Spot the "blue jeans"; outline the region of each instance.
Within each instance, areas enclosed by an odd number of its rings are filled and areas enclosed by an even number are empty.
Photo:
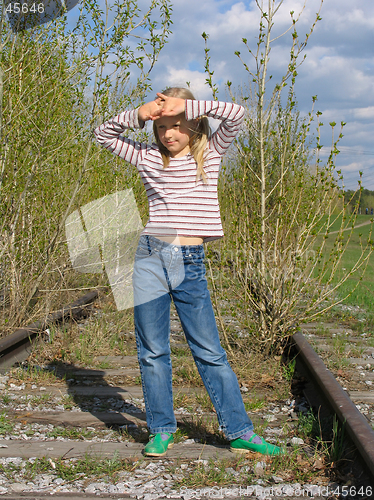
[[[228,440],[233,440],[253,429],[253,424],[245,410],[237,379],[227,360],[226,353],[221,346],[205,274],[204,253],[203,245],[179,246],[167,243],[151,236],[142,235],[136,252],[133,279],[135,305],[134,310],[135,330],[148,428],[151,433],[168,432],[172,433],[176,431],[177,425],[173,409],[172,378],[172,369],[170,353],[170,305],[173,300],[198,370],[216,411],[220,426]],[[149,301],[145,300],[148,293]]]

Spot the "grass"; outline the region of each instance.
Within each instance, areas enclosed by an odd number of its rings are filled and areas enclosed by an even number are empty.
[[[345,370],[349,365],[348,357],[361,357],[364,350],[363,338],[354,343],[348,341],[346,336],[337,334],[333,337],[323,322],[342,324],[352,330],[351,336],[358,337],[365,333],[365,342],[367,346],[374,345],[374,314],[372,310],[372,305],[374,297],[374,253],[371,254],[364,275],[361,270],[352,275],[348,275],[360,257],[362,248],[370,236],[371,225],[368,224],[353,230],[352,235],[346,250],[342,255],[338,270],[331,284],[335,284],[340,280],[344,280],[343,284],[336,290],[334,300],[345,299],[342,303],[335,306],[321,318],[321,322],[316,333],[324,337],[327,344],[331,346],[331,351],[323,353],[323,357],[328,367],[334,370]],[[326,241],[326,257],[333,246],[336,235],[332,233]],[[356,226],[367,222],[372,218],[362,215],[357,217]],[[340,223],[339,219],[330,230],[338,230]],[[349,230],[344,233],[345,240],[348,236]]]
[[[191,353],[187,345],[186,347],[174,346],[172,344],[171,349],[171,355],[177,358],[182,358]]]
[[[355,226],[359,226],[363,224],[368,224],[365,226],[361,226],[361,228],[358,228],[363,230],[370,227],[370,221],[374,217],[361,214],[358,214],[355,222]],[[341,216],[339,216],[335,221],[330,228],[330,232],[332,232],[339,231],[341,226]],[[350,231],[345,231],[348,232]]]
[[[318,325],[315,333],[320,336],[325,336],[329,335],[329,329],[325,326],[323,322],[320,322]]]
[[[14,428],[14,423],[10,422],[8,416],[6,412],[2,412],[0,415],[0,435],[4,435],[6,434],[13,433],[12,432]]]
[[[28,401],[33,405],[37,406],[41,404],[44,404],[50,401],[51,397],[50,394],[45,393],[40,395],[31,396],[25,401]]]
[[[231,472],[230,468],[235,472],[235,468],[240,470],[240,465],[241,458],[237,461],[221,460],[219,461],[212,459],[194,464],[190,469],[188,477],[183,477],[178,483],[179,487],[187,486],[190,488],[194,488],[204,486],[214,486],[218,485],[223,486],[235,483],[239,478]]]
[[[342,286],[338,289],[338,296],[341,298],[348,296],[344,303],[348,305],[360,305],[363,309],[370,310],[374,295],[374,254],[372,254],[369,259],[365,274],[361,279],[361,272],[359,271],[348,277]],[[371,225],[369,224],[353,230],[351,238],[347,247],[341,258],[338,272],[334,280],[335,283],[351,270],[360,257],[362,245],[365,245],[370,236]],[[326,249],[325,256],[332,249],[335,241],[336,235],[332,233],[326,241]],[[370,217],[361,215],[357,217],[356,225],[369,221]],[[337,221],[332,229],[337,230],[341,221]],[[349,230],[343,233],[345,241],[349,234]],[[356,290],[350,295],[351,290],[360,282]]]
[[[246,456],[235,456],[231,459],[210,458],[209,460],[198,460],[190,461],[186,464],[180,460],[161,462],[164,468],[163,474],[173,475],[174,480],[173,489],[178,491],[207,487],[228,487],[232,485],[245,487],[250,485],[257,484],[259,479],[254,472],[254,466],[259,459],[266,464],[264,473],[261,477],[262,485],[268,486],[274,484],[271,479],[274,475],[280,476],[285,482],[315,482],[318,478],[323,484],[327,481],[322,476],[321,471],[313,471],[311,465],[312,461],[293,452],[286,457],[265,457],[250,453]],[[0,473],[9,479],[17,477],[22,481],[33,481],[38,474],[50,474],[65,481],[72,483],[78,480],[84,485],[90,484],[93,480],[115,483],[123,480],[123,472],[131,472],[143,467],[146,462],[142,460],[122,459],[117,455],[104,459],[87,455],[82,459],[51,459],[46,457],[23,460],[21,464],[17,465],[11,462],[6,465],[0,465]],[[143,481],[148,481],[150,476],[146,476]]]
[[[59,437],[74,440],[82,440],[91,439],[96,436],[96,431],[90,430],[84,428],[78,427],[65,427],[57,426],[51,431],[47,433],[47,437],[55,439]]]
[[[318,420],[312,411],[307,412],[309,413],[299,415],[297,426],[297,430],[300,437],[304,439],[309,438],[316,438],[319,434],[320,427]]]
[[[328,451],[328,457],[331,462],[336,462],[342,459],[345,449],[346,444],[345,427],[344,423],[340,425],[335,415],[334,417],[332,430],[333,432],[332,436],[331,445]]]
[[[203,411],[209,412],[213,412],[214,408],[212,403],[207,392],[203,392],[202,394],[196,394],[196,403],[200,406]]]
[[[10,394],[6,393],[0,396],[3,403],[4,405],[9,404],[9,403],[11,400]]]
[[[75,399],[72,395],[69,394],[67,395],[62,396],[62,399],[61,403],[64,407],[65,410],[70,410],[76,406]]]
[[[278,475],[285,481],[293,481],[306,482],[321,479],[321,472],[313,469],[313,459],[309,459],[297,450],[292,450],[284,457],[266,457],[253,453],[238,457],[234,455],[232,459],[217,459],[189,461],[184,469],[179,461],[168,460],[162,463],[166,469],[165,473],[176,474],[174,488],[224,487],[232,484],[246,486],[258,480],[254,472],[254,466],[259,461],[266,461],[266,467],[261,479],[265,485],[270,485],[272,475]],[[39,458],[25,462],[20,466],[8,463],[6,467],[0,465],[0,472],[9,478],[16,476],[23,480],[33,480],[36,475],[47,473],[71,482],[79,480],[88,485],[91,477],[97,480],[116,482],[121,471],[132,471],[141,466],[142,462],[121,459],[117,456],[102,460],[87,455],[82,459],[72,460]],[[182,442],[187,438],[193,437],[203,443],[228,444],[219,431],[215,415],[208,419],[194,414],[192,418],[185,420],[184,425],[180,426],[174,436],[176,443]],[[48,433],[49,438],[89,439],[97,434],[92,429],[63,427],[59,426]],[[297,434],[305,438],[315,440],[318,435],[317,421],[311,413],[300,417]],[[175,404],[192,405],[198,403],[202,405],[207,401],[201,397],[194,402],[191,395],[176,394]],[[13,427],[9,422],[7,416],[4,412],[0,418],[0,423],[8,434],[13,431]],[[251,407],[256,410],[265,406],[265,399],[256,397]],[[332,453],[338,452],[342,439],[335,439],[336,447],[330,447]],[[265,423],[256,429],[261,434],[267,424]],[[326,465],[323,472],[328,471]],[[323,458],[324,464],[328,460]]]
[[[71,481],[84,478],[94,477],[98,479],[112,476],[116,473],[131,468],[132,461],[120,459],[116,454],[111,458],[101,460],[95,457],[87,455],[83,459],[71,460],[56,459],[54,460],[44,457],[26,461],[23,465],[22,469],[11,463],[4,466],[0,464],[0,472],[10,479],[16,474],[21,476],[23,480],[31,481],[39,474],[51,473],[64,480]]]
[[[54,371],[44,369],[37,365],[36,366],[30,363],[30,364],[12,369],[11,369],[9,373],[10,379],[20,382],[31,384],[48,385],[53,385],[59,382],[61,380],[55,375]]]
[[[344,456],[346,441],[345,426],[340,424],[336,416],[325,418],[322,420],[310,410],[308,413],[299,415],[297,427],[297,431],[300,436],[309,443],[313,443],[315,448],[315,453],[318,453],[323,458],[326,465],[329,464],[339,462]]]
[[[215,415],[209,416],[205,416],[194,414],[191,416],[183,418],[183,429],[187,437],[193,439],[200,441],[201,443],[216,444],[227,444],[227,442],[223,435],[219,430],[219,427],[217,419]]]
[[[311,457],[306,456],[301,449],[288,449],[287,455],[279,457],[268,457],[249,452],[243,456],[235,456],[231,459],[188,460],[186,465],[182,467],[180,459],[159,462],[166,468],[165,473],[174,474],[174,488],[224,487],[232,484],[245,486],[255,484],[259,478],[253,471],[258,460],[266,463],[261,479],[263,485],[273,485],[271,477],[275,475],[282,478],[284,482],[307,482],[325,481],[329,473],[329,464],[339,458],[341,448],[344,438],[335,427],[335,436],[330,442],[319,439],[320,433],[319,423],[312,413],[300,417],[296,434],[312,443],[316,443],[316,453]],[[92,480],[116,483],[120,480],[118,475],[122,471],[131,472],[142,466],[143,461],[125,460],[115,456],[110,459],[100,459],[87,455],[83,458],[71,460],[39,458],[27,461],[18,467],[13,464],[0,465],[0,472],[10,478],[16,476],[25,481],[33,480],[37,474],[50,474],[70,482],[78,480],[88,485]],[[221,444],[228,445],[219,429],[215,415],[207,419],[195,415],[191,418],[185,419],[184,424],[180,426],[174,436],[176,443],[180,443],[189,438],[194,438],[202,443]],[[90,439],[98,433],[92,429],[64,427],[59,426],[48,433],[48,438],[63,438],[79,440]],[[14,431],[5,413],[0,419],[8,433]],[[316,470],[313,465],[317,457],[321,461],[323,470]],[[265,423],[255,428],[261,435],[268,424]],[[146,434],[135,438],[135,441],[146,441]],[[32,429],[28,432],[23,429],[26,434],[32,435]],[[296,430],[290,428],[289,433],[293,434]],[[128,439],[134,440],[133,435],[128,435]]]
[[[180,362],[173,371],[173,383],[180,385],[187,386],[202,387],[203,383],[196,367],[195,363],[190,359],[191,355],[188,357],[180,358]]]
[[[283,377],[290,383],[292,380],[295,372],[296,364],[296,359],[294,359],[285,364],[286,365],[282,365]]]
[[[332,338],[332,344],[334,353],[341,356],[346,354],[346,350],[348,346],[348,343],[347,338],[342,336],[342,334]]]
[[[264,397],[258,397],[254,396],[252,396],[250,401],[245,401],[244,403],[246,411],[257,411],[262,409],[267,405],[266,401]]]
[[[102,301],[100,315],[92,316],[80,323],[72,322],[55,326],[51,331],[53,342],[40,343],[33,353],[34,363],[42,364],[63,362],[81,366],[87,366],[105,369],[111,366],[109,362],[105,360],[95,361],[96,356],[121,355],[132,355],[136,354],[134,339],[134,334],[128,333],[133,327],[131,310],[117,311],[111,301],[107,298]]]

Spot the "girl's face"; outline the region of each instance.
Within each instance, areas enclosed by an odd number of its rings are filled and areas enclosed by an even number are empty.
[[[176,158],[184,156],[189,153],[190,149],[189,143],[192,133],[185,119],[184,114],[174,116],[165,116],[157,119],[156,124],[158,135],[161,142],[169,151],[171,157]]]

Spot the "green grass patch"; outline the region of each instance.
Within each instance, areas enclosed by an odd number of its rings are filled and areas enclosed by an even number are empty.
[[[352,232],[349,242],[342,256],[335,276],[331,285],[335,285],[347,275],[352,272],[341,285],[337,291],[336,296],[339,300],[345,298],[344,304],[350,306],[357,306],[369,312],[374,298],[374,253],[369,257],[367,266],[364,275],[362,276],[364,267],[362,267],[355,272],[353,272],[357,263],[362,255],[362,249],[370,237],[371,223],[356,228]],[[334,246],[336,240],[337,234],[330,234],[326,240],[323,255],[327,259]],[[363,215],[357,216],[356,226],[361,224],[370,222],[371,217]],[[339,230],[341,219],[335,222],[330,231]],[[347,241],[351,231],[349,230],[343,232],[344,241]],[[317,244],[323,242],[320,238]],[[356,290],[352,291],[356,286]]]
[[[101,479],[110,478],[116,473],[130,468],[132,464],[128,459],[120,459],[116,453],[112,458],[100,460],[95,457],[87,456],[82,459],[62,460],[64,459],[52,459],[44,457],[26,461],[23,465],[22,470],[14,464],[10,463],[5,466],[0,465],[0,472],[10,479],[16,474],[24,480],[33,480],[38,474],[51,473],[64,480],[71,481],[93,477],[97,480]]]
[[[3,435],[8,434],[12,432],[14,428],[14,424],[13,423],[9,421],[9,418],[5,411],[0,414],[0,435]]]
[[[259,410],[263,408],[267,405],[267,403],[264,398],[253,398],[255,399],[251,399],[251,401],[245,401],[244,403],[246,411],[254,411]]]
[[[75,440],[81,440],[92,439],[97,435],[96,431],[88,430],[84,428],[76,427],[65,427],[57,426],[51,431],[47,433],[47,437],[55,439],[59,437]]]
[[[315,439],[320,433],[320,428],[318,420],[312,411],[310,411],[305,414],[300,414],[298,419],[297,426],[298,435],[303,439],[310,438]]]
[[[370,227],[370,222],[373,217],[373,216],[368,215],[364,215],[360,214],[362,215],[357,215],[355,222],[355,226],[360,226],[364,224],[368,224],[367,225],[366,227]],[[331,225],[330,229],[329,227],[330,232],[339,231],[341,227],[342,220],[342,216],[340,215],[335,219],[336,216],[332,217],[330,221],[330,224],[333,220],[334,221]],[[321,228],[320,230],[322,233],[325,228],[325,225],[327,221],[327,216],[321,223]],[[344,223],[344,227],[352,227],[348,224],[349,222],[348,218]],[[363,225],[362,228],[364,227]]]
[[[237,462],[222,460],[218,461],[214,459],[209,459],[208,461],[204,460],[194,464],[191,464],[189,474],[179,481],[179,487],[189,487],[191,488],[213,486],[218,485],[222,486],[231,484],[237,481],[239,479],[232,473],[236,471],[233,467],[237,468],[238,466]]]

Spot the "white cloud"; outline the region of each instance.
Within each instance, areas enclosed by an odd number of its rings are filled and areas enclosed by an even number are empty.
[[[177,69],[171,66],[168,66],[162,77],[158,79],[160,81],[158,87],[162,89],[168,86],[179,87],[186,87],[187,82],[189,82],[192,93],[199,99],[208,99],[210,95],[209,90],[205,83],[206,76],[202,73],[198,71],[193,71],[186,69]]]
[[[352,111],[353,116],[357,119],[370,120],[374,120],[374,106],[367,106],[369,107],[361,108],[357,108],[353,110]]]
[[[362,163],[357,161],[347,164],[343,164],[342,167],[344,171],[344,172],[349,173],[349,172],[356,173],[360,171],[362,167]]]
[[[211,37],[212,41],[216,40],[228,35],[232,37],[233,35],[238,34],[242,37],[245,37],[246,32],[254,30],[258,25],[259,16],[257,8],[254,10],[248,10],[243,2],[233,4],[231,9],[224,13],[217,13],[210,18],[212,19],[200,20],[199,27],[208,33]]]

